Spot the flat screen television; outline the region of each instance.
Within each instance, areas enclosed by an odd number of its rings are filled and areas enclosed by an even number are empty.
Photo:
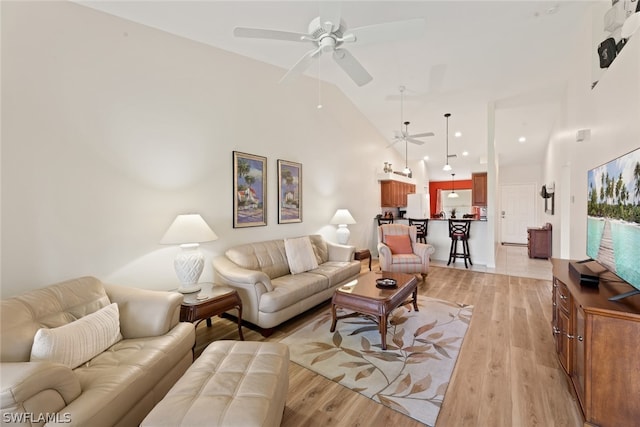
[[[629,284],[635,289],[609,299],[616,300],[640,293],[640,147],[609,162],[588,171],[587,242],[587,256],[594,260]]]

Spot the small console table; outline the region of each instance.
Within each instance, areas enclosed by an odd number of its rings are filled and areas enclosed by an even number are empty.
[[[244,340],[241,326],[242,318],[242,302],[236,290],[226,286],[209,283],[201,283],[202,288],[200,292],[196,293],[185,294],[184,298],[180,311],[180,321],[187,322],[194,322],[196,326],[202,321],[206,319],[207,327],[211,327],[211,317],[221,314],[229,310],[238,309],[238,316],[237,321],[240,340]]]
[[[357,249],[354,254],[354,260],[358,260],[360,261],[368,258],[369,262],[368,263],[369,269],[371,272],[371,254],[369,249]]]
[[[640,296],[633,296],[613,303],[607,298],[632,290],[630,286],[609,272],[601,274],[598,288],[582,286],[569,274],[569,260],[552,259],[553,271],[552,310],[552,331],[554,336],[556,353],[574,391],[586,425],[604,427],[635,426],[640,418],[640,406],[637,401],[640,391]]]

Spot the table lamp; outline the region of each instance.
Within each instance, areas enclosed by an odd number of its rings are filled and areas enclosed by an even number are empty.
[[[204,255],[199,248],[199,243],[213,241],[219,239],[213,231],[199,214],[182,214],[177,216],[164,235],[160,242],[162,244],[176,244],[180,245],[180,249],[174,261],[174,267],[180,283],[179,292],[184,293],[191,293],[199,291],[202,287],[197,283],[204,267]]]
[[[350,232],[347,227],[348,224],[356,224],[355,220],[348,210],[349,209],[338,209],[333,217],[329,223],[333,225],[338,225],[338,228],[336,232],[336,236],[339,243],[345,245],[347,244],[350,234]]]

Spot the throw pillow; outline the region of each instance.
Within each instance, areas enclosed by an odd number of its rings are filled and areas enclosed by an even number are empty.
[[[296,274],[311,270],[318,268],[318,263],[312,246],[308,236],[291,239],[285,239],[284,242],[285,250],[291,274]]]
[[[77,367],[88,361],[122,339],[119,321],[119,310],[115,302],[97,311],[65,325],[55,328],[41,328],[36,332],[31,352],[30,361],[50,361],[63,364],[72,369]]]
[[[412,254],[413,252],[411,241],[409,235],[386,235],[385,238],[385,243],[390,249],[393,254]]]

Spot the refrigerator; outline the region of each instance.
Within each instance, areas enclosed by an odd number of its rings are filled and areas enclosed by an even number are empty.
[[[407,194],[407,201],[406,218],[419,219],[425,219],[430,218],[430,201],[429,194],[421,193],[417,193],[413,194]]]

